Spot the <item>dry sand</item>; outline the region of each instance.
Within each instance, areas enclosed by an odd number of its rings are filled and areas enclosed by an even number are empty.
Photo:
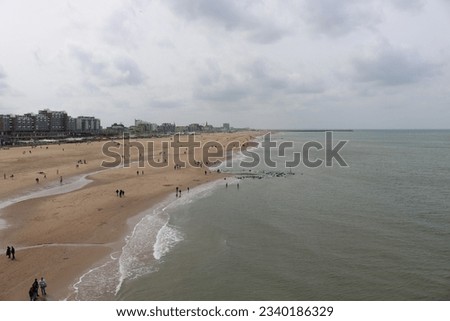
[[[63,194],[22,201],[0,210],[0,218],[6,221],[8,226],[0,231],[0,244],[2,251],[0,258],[0,300],[29,300],[28,291],[35,278],[45,277],[48,284],[47,300],[65,300],[71,292],[72,286],[82,275],[97,263],[122,246],[123,238],[129,231],[127,220],[137,215],[171,194],[175,197],[175,188],[179,187],[183,192],[200,184],[222,178],[224,174],[210,171],[206,168],[188,166],[174,171],[173,149],[169,149],[168,166],[161,168],[150,167],[145,161],[145,168],[138,168],[138,163],[131,163],[130,168],[119,168],[101,171],[87,177],[93,181],[79,190]],[[0,178],[0,202],[51,185],[58,185],[61,175],[65,184],[71,177],[85,173],[93,173],[102,169],[101,162],[113,160],[102,154],[102,147],[106,142],[92,142],[42,146],[37,148],[25,147],[18,147],[0,150],[0,163],[5,176]],[[214,141],[226,146],[231,141],[239,141],[240,145],[263,133],[254,132],[224,133],[196,135],[203,145],[206,141]],[[156,147],[155,160],[162,160],[160,145],[162,140],[170,142],[172,138],[153,138]],[[8,244],[16,248],[16,260],[9,260],[5,254]],[[121,198],[116,196],[116,189],[123,189],[126,196]],[[133,147],[131,160],[138,160],[138,151]],[[201,149],[195,151],[195,160],[201,160]],[[181,149],[180,159],[185,160],[189,155]],[[147,143],[150,139],[139,140]]]

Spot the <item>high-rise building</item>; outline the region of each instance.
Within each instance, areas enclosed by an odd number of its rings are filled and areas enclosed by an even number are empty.
[[[54,132],[68,131],[67,130],[67,126],[68,116],[66,112],[64,111],[52,111],[48,109],[44,109],[46,110],[40,110],[38,114],[47,116],[49,120],[49,131]]]
[[[76,130],[77,132],[86,133],[96,133],[100,131],[101,129],[100,120],[94,117],[86,116],[80,116],[76,118]]]
[[[34,120],[32,115],[30,114],[27,114],[23,115],[16,115],[12,120],[12,131],[17,132],[33,132],[34,130]]]
[[[12,129],[12,119],[10,115],[0,115],[0,134],[3,135],[11,131]]]

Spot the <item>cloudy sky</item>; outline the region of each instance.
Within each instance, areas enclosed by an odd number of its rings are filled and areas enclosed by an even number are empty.
[[[104,127],[116,122],[131,126],[136,118],[158,123],[174,122],[178,125],[207,122],[217,126],[227,121],[234,127],[277,128],[450,128],[450,0],[444,0],[290,0],[277,1],[237,0],[60,1],[0,0],[0,114],[19,114],[47,108],[66,111],[73,116],[86,115],[100,118]]]

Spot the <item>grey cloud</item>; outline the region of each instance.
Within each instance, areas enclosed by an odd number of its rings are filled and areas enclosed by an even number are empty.
[[[189,20],[207,19],[222,25],[227,29],[234,29],[250,24],[236,7],[233,1],[219,0],[213,1],[205,0],[183,1],[178,1],[170,1],[171,5],[175,12]]]
[[[178,100],[164,100],[154,99],[149,102],[149,106],[153,108],[164,109],[172,109],[177,108],[182,106],[182,102]]]
[[[297,75],[279,71],[267,61],[258,59],[237,68],[233,74],[223,73],[216,64],[207,63],[208,67],[208,71],[199,72],[200,76],[198,81],[197,88],[194,93],[194,97],[201,100],[224,102],[236,102],[241,100],[248,99],[261,102],[265,102],[272,97],[283,97],[287,95],[304,95],[321,93],[325,91],[325,87],[323,83],[315,80],[305,79]]]
[[[119,72],[120,72],[119,76],[115,78],[115,84],[120,85],[139,85],[143,83],[145,79],[144,75],[139,68],[139,67],[135,61],[129,58],[125,57],[121,57],[114,62],[114,65]]]
[[[137,47],[138,41],[138,28],[136,16],[137,15],[133,7],[127,7],[123,6],[123,7],[116,11],[112,13],[106,21],[105,26],[103,30],[103,34],[104,38],[109,44],[120,47],[129,47],[133,48]]]
[[[398,9],[402,10],[411,11],[417,11],[421,10],[424,6],[425,5],[423,1],[424,0],[391,0],[393,5]]]
[[[290,94],[319,94],[325,92],[326,88],[323,82],[321,81],[308,81],[310,82],[302,81],[297,81],[299,80],[292,82],[288,88],[287,88],[286,92]]]
[[[107,60],[107,58],[102,58],[98,55],[95,55],[88,51],[78,46],[72,46],[69,50],[71,55],[77,60],[81,67],[81,70],[88,75],[92,76],[103,85],[110,86],[117,86],[126,85],[133,86],[142,84],[145,80],[145,76],[135,61],[125,56],[121,56],[114,59],[112,62]]]
[[[277,72],[275,67],[271,67],[267,62],[260,60],[256,60],[247,66],[246,69],[256,85],[264,92],[277,91],[275,90],[281,91],[285,94],[311,94],[325,92],[325,85],[320,81],[309,79],[305,79],[297,75],[288,73],[289,72],[281,73]]]
[[[228,83],[222,85],[206,87],[202,87],[198,88],[194,94],[194,97],[201,100],[221,102],[236,102],[241,100],[247,97],[250,93],[247,88],[243,84],[233,83]]]
[[[258,28],[250,33],[248,37],[249,40],[255,43],[262,44],[268,44],[273,43],[279,40],[284,37],[287,33],[286,30],[279,28],[275,26],[263,26],[265,27]]]
[[[173,42],[167,39],[163,39],[156,42],[156,43],[160,48],[167,49],[176,49],[176,47]]]
[[[313,31],[326,35],[333,36],[342,36],[350,33],[358,29],[371,28],[380,22],[380,18],[379,14],[372,6],[370,1],[364,1],[350,0],[346,1],[324,0],[317,0],[313,1],[307,1],[304,7],[306,21]]]
[[[239,31],[243,32],[248,40],[255,43],[264,44],[274,43],[282,38],[286,35],[286,31],[280,27],[271,19],[259,16],[251,12],[248,7],[239,7],[239,5],[247,6],[248,2],[238,2],[230,0],[202,0],[184,1],[170,0],[170,7],[172,11],[185,19],[190,20],[203,21],[213,25],[221,27],[229,31]]]
[[[257,87],[272,90],[278,90],[287,88],[288,84],[285,78],[278,76],[274,75],[274,73],[269,70],[270,68],[266,62],[262,60],[255,60],[246,66],[244,69],[248,74],[251,78],[253,83],[257,84]]]
[[[98,77],[103,78],[107,77],[107,65],[105,62],[101,61],[88,51],[82,48],[73,45],[70,49],[70,54],[78,60],[83,71],[91,74]]]
[[[374,55],[370,57],[357,58],[353,62],[353,66],[357,80],[365,82],[372,82],[379,85],[386,86],[395,86],[415,83],[419,82],[425,78],[431,77],[439,74],[439,64],[429,62],[425,60],[415,52],[398,50],[389,47],[380,50]]]

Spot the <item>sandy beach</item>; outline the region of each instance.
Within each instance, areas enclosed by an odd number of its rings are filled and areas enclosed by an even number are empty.
[[[84,175],[91,181],[83,187],[70,192],[18,201],[0,210],[0,218],[4,226],[0,231],[0,242],[2,250],[0,257],[0,300],[29,300],[28,291],[35,278],[45,277],[48,284],[48,300],[74,299],[70,295],[74,284],[80,276],[113,252],[121,248],[124,238],[131,230],[127,221],[172,194],[175,200],[176,186],[184,193],[190,188],[218,179],[223,179],[224,174],[212,171],[205,167],[187,165],[186,168],[174,169],[173,149],[164,155],[159,144],[163,141],[171,142],[172,137],[138,140],[146,144],[150,140],[155,143],[154,159],[158,161],[168,160],[167,166],[160,168],[151,167],[146,161],[144,167],[139,167],[137,162],[139,155],[137,148],[131,148],[131,164],[128,169],[122,167],[106,169],[102,166],[102,161],[112,161],[101,152],[106,141],[99,142],[46,145],[35,147],[16,147],[0,150],[0,162],[3,172],[0,182],[0,203],[51,188],[55,190],[75,183]],[[195,140],[203,142],[214,141],[225,146],[231,141],[238,141],[241,145],[261,134],[257,132],[240,132],[236,133],[217,133],[197,135]],[[16,260],[8,259],[5,254],[7,246],[15,246]],[[181,148],[180,159],[185,161],[190,156],[187,150]],[[195,160],[201,160],[201,148],[195,151]],[[118,197],[115,190],[125,190],[125,197]],[[180,141],[187,141],[186,136],[182,136]]]

